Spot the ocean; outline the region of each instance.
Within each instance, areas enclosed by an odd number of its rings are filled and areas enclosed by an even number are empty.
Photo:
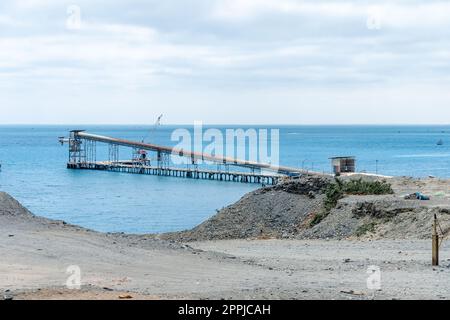
[[[258,185],[237,183],[105,172],[73,170],[66,169],[68,154],[67,146],[61,146],[58,142],[58,136],[67,136],[71,129],[84,129],[92,133],[140,141],[145,136],[148,142],[165,145],[175,145],[170,139],[173,130],[190,126],[161,126],[156,129],[143,126],[64,125],[60,126],[5,125],[0,127],[0,161],[2,165],[0,176],[0,190],[8,192],[36,215],[65,221],[103,232],[152,233],[189,229],[215,214],[217,210],[236,201],[247,192],[257,189]],[[254,129],[267,128],[280,129],[280,164],[324,172],[331,172],[330,156],[356,156],[358,170],[388,175],[405,175],[419,177],[429,176],[450,177],[450,126],[259,126]],[[247,126],[219,126],[218,129],[233,128],[254,128]],[[121,151],[121,158],[131,158],[131,152]],[[436,145],[439,140],[443,140],[443,145]],[[106,151],[100,148],[99,154]],[[212,126],[204,126],[205,130]]]

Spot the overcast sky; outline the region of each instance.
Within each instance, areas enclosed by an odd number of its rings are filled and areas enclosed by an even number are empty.
[[[127,123],[152,124],[160,113],[164,114],[163,123],[192,123],[197,119],[206,123],[267,124],[329,124],[450,123],[450,3],[445,1],[384,1],[216,0],[72,0],[1,0],[0,8],[0,123]]]

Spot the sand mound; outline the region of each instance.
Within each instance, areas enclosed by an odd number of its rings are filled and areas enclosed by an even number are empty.
[[[236,203],[220,211],[214,216],[192,230],[183,232],[164,234],[160,238],[182,241],[189,241],[219,239],[273,238],[291,237],[296,234],[304,227],[304,223],[321,208],[323,200],[322,190],[329,183],[329,179],[318,177],[308,177],[276,186],[263,188],[250,193],[245,196]]]

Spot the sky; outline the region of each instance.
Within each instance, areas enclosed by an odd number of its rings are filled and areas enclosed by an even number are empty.
[[[1,0],[0,8],[0,124],[153,124],[159,114],[164,114],[163,124],[192,124],[195,120],[210,124],[450,124],[450,2],[426,0],[387,1],[279,0],[50,0]]]

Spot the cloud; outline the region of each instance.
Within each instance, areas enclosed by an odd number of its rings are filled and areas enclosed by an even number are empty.
[[[319,1],[313,1],[275,0],[225,0],[223,1],[216,1],[216,5],[212,13],[213,17],[228,19],[236,19],[253,18],[260,15],[277,13],[281,13],[291,15],[301,15],[338,16],[342,16],[346,17],[361,14],[362,7],[348,2],[327,2],[323,3]]]
[[[0,93],[31,92],[38,89],[59,94],[54,88],[84,92],[88,100],[93,87],[102,92],[130,90],[141,93],[144,100],[149,90],[167,92],[194,91],[208,95],[217,90],[223,97],[244,92],[251,92],[256,104],[263,102],[257,99],[257,92],[278,92],[272,96],[280,97],[279,92],[306,92],[311,89],[326,95],[335,90],[360,90],[368,93],[372,87],[401,87],[401,95],[407,94],[404,88],[447,84],[450,79],[450,3],[439,1],[400,0],[390,1],[213,0],[209,1],[194,0],[176,1],[137,0],[123,1],[116,0],[76,1],[81,10],[81,28],[74,30],[67,29],[67,7],[72,1],[5,0],[0,6]]]
[[[61,1],[55,0],[17,0],[13,1],[13,6],[18,9],[25,10],[23,9],[28,9],[45,8],[60,4],[61,4]],[[68,4],[65,5],[69,5],[69,2]]]
[[[11,28],[24,27],[28,25],[28,24],[22,21],[20,21],[11,17],[12,16],[5,15],[1,15],[0,13],[0,27],[4,28],[6,27]]]
[[[433,59],[433,65],[446,64],[446,54],[449,48],[448,41],[442,40],[438,48],[429,40],[437,34],[424,31],[412,34],[398,29],[417,26],[418,17],[430,28],[447,25],[446,14],[450,7],[442,2],[411,5],[403,3],[380,2],[376,5],[366,2],[333,1],[257,0],[216,0],[200,9],[199,1],[190,2],[197,10],[197,16],[189,14],[186,23],[171,30],[159,22],[129,23],[124,22],[134,16],[136,21],[141,21],[140,17],[163,11],[177,25],[181,12],[188,9],[182,6],[159,5],[155,2],[146,5],[144,1],[135,1],[121,15],[115,11],[114,5],[104,2],[97,7],[81,1],[81,30],[68,30],[64,28],[65,12],[53,1],[39,1],[23,0],[15,3],[15,8],[34,9],[45,7],[53,18],[59,10],[59,23],[50,20],[47,27],[41,25],[37,34],[15,36],[12,32],[1,37],[2,51],[0,55],[2,68],[16,68],[19,74],[27,68],[36,69],[53,63],[53,70],[62,69],[109,70],[108,75],[115,69],[121,74],[128,66],[133,73],[138,69],[145,70],[141,74],[165,75],[167,70],[182,70],[183,76],[196,78],[188,84],[201,86],[216,76],[214,83],[232,84],[247,81],[249,86],[264,84],[284,86],[286,82],[292,84],[294,80],[301,84],[326,82],[347,83],[353,79],[356,86],[361,79],[374,82],[399,80],[405,76],[404,69],[422,70],[424,76],[434,76],[425,70]],[[369,30],[365,21],[372,13],[381,19],[381,30]],[[97,17],[99,10],[111,13],[106,18]],[[5,13],[0,21],[15,21]],[[407,65],[401,61],[416,61],[414,65]],[[176,82],[182,82],[185,77],[172,79]],[[242,25],[242,19],[252,19]],[[42,21],[35,17],[35,24]],[[22,9],[18,12],[28,12]],[[32,13],[28,18],[33,19]]]
[[[393,27],[405,28],[410,27],[433,27],[446,25],[450,25],[450,20],[448,19],[450,12],[450,3],[439,1],[424,1],[420,2],[414,1],[324,1],[271,0],[225,0],[221,1],[215,1],[215,5],[212,12],[212,17],[232,20],[261,18],[267,15],[281,14],[293,16],[309,16],[317,19],[330,18],[341,18],[345,19],[362,17],[367,18],[372,15],[377,15],[387,25]]]

